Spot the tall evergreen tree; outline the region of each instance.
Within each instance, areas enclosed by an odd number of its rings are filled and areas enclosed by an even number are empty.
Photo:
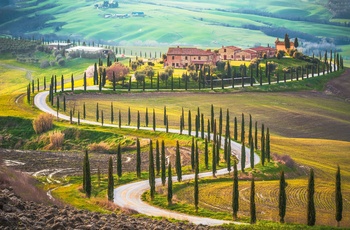
[[[261,162],[264,167],[266,155],[265,152],[265,139],[264,128],[264,124],[262,124],[261,133]]]
[[[167,112],[166,107],[165,105],[163,111],[164,119],[163,117],[164,123],[164,127],[166,125],[167,121]]]
[[[269,163],[270,161],[270,135],[269,128],[267,128],[266,139],[266,154],[265,152],[267,160]]]
[[[242,112],[241,130],[241,142],[244,143],[245,141],[245,124],[244,119],[244,115]]]
[[[316,213],[314,199],[314,186],[315,188],[314,179],[314,173],[313,169],[310,169],[310,173],[309,177],[308,186],[307,203],[308,203],[307,210],[307,225],[312,226],[314,226],[316,221]]]
[[[108,188],[107,193],[108,197],[108,201],[113,201],[114,197],[114,185],[113,168],[113,161],[111,156],[109,159],[108,176]]]
[[[294,40],[294,47],[297,48],[299,47],[299,44],[297,36]]]
[[[204,139],[205,137],[205,135],[204,132],[205,134],[204,130],[205,132],[204,128],[205,124],[204,115],[202,112],[201,117],[201,138]]]
[[[255,149],[258,149],[258,124],[256,120],[255,125],[255,136],[254,134],[255,139],[254,143],[255,145]]]
[[[117,152],[117,173],[118,179],[120,179],[122,175],[122,161],[121,150],[121,146],[119,142]]]
[[[74,78],[72,73],[71,78],[71,91],[74,92]]]
[[[255,164],[254,159],[254,143],[253,138],[251,138],[250,145],[250,160],[251,168],[254,169],[254,162]]]
[[[182,173],[181,158],[180,151],[179,142],[177,139],[176,146],[176,170],[177,178],[178,182],[181,182],[182,180]]]
[[[234,139],[236,142],[238,137],[238,133],[237,128],[238,130],[237,123],[237,117],[235,117],[234,120]]]
[[[99,119],[99,105],[97,102],[96,109],[96,120],[98,123]]]
[[[285,46],[286,49],[290,49],[290,40],[288,34],[285,34],[284,42]]]
[[[213,141],[212,146],[212,173],[213,177],[216,177],[216,163],[217,165],[216,156],[216,145],[215,141]],[[215,140],[215,137],[214,138]]]
[[[205,155],[204,153],[205,159],[205,166],[207,170],[209,167],[209,160],[208,145],[208,141],[209,140],[205,139]]]
[[[154,198],[155,192],[155,177],[154,164],[153,149],[152,140],[150,140],[149,157],[149,178],[150,192],[151,200],[155,199]]]
[[[250,201],[250,215],[251,219],[250,220],[250,224],[255,224],[256,222],[256,213],[255,196],[255,183],[254,178],[253,176],[251,183]]]
[[[147,128],[149,123],[148,109],[149,108],[146,108],[145,117],[145,124]]]
[[[64,92],[64,77],[62,74],[61,79],[61,92]]]
[[[191,150],[191,164],[192,172],[195,168],[195,148],[194,141],[194,137],[192,137]]]
[[[121,128],[121,112],[119,108],[118,117],[118,127]]]
[[[242,143],[241,144],[241,160],[240,158],[241,164],[241,171],[244,172],[246,159],[246,151],[244,142]]]
[[[136,162],[136,170],[137,178],[141,178],[141,150],[139,138],[137,138],[136,143],[137,147]]]
[[[210,135],[211,131],[210,125],[210,121],[208,118],[207,123],[207,140],[210,141],[211,139],[211,133]]]
[[[156,120],[155,109],[153,109],[153,131],[157,130],[156,129]]]
[[[128,108],[128,126],[130,126],[131,120],[131,111],[129,106]]]
[[[104,114],[102,109],[101,111],[101,123],[102,127],[104,123]]]
[[[238,181],[238,177],[237,162],[238,161],[234,160],[234,169],[233,174],[234,172],[233,179],[233,188],[232,201],[233,219],[236,220],[237,220],[237,215],[239,207],[239,198]]]
[[[172,190],[172,172],[171,163],[169,160],[168,169],[168,184],[167,197],[168,205],[169,207],[172,203],[172,199],[173,195]]]
[[[137,114],[137,128],[139,131],[140,127],[140,113],[138,109]]]
[[[214,123],[214,118],[215,120],[214,115],[214,107],[212,103],[211,106],[211,129],[213,130],[211,130],[213,133]]]
[[[83,106],[83,119],[86,119],[86,106],[84,101]],[[66,106],[65,100],[65,96],[64,98],[64,112],[66,108],[66,107],[65,104]]]
[[[227,164],[227,169],[230,175],[231,167],[231,138],[228,138],[229,140],[227,144],[228,145],[227,148],[227,154],[226,158]]]
[[[188,113],[188,135],[191,136],[191,125],[192,127],[191,122],[191,110],[189,110]]]
[[[91,188],[92,190],[91,181],[91,177],[90,166],[88,152],[86,149],[85,154],[85,171],[86,169],[85,174],[85,192],[88,198],[90,198],[91,194]]]
[[[111,121],[112,125],[114,121],[114,113],[113,102],[111,102]]]
[[[249,130],[248,137],[249,145],[252,140],[253,140],[252,135],[252,117],[250,113],[249,116]]]
[[[159,176],[160,172],[160,152],[159,141],[157,138],[156,143],[156,175]]]
[[[165,145],[164,140],[162,140],[161,147],[161,175],[162,185],[164,186],[166,182],[166,162],[165,149]],[[170,161],[169,159],[169,163],[170,165]]]
[[[339,227],[340,226],[340,222],[342,219],[343,205],[343,201],[341,187],[341,177],[340,168],[338,164],[338,166],[336,175],[335,198],[336,209],[335,218],[337,222],[337,226]]]
[[[195,164],[195,173],[194,190],[194,203],[196,211],[197,212],[198,212],[199,196],[199,188],[198,181],[199,175],[198,177],[199,171],[199,162],[198,145],[198,141],[196,141],[196,147]]]
[[[285,180],[284,171],[281,171],[279,187],[279,212],[280,222],[283,223],[284,223],[284,219],[286,212],[286,200],[287,200],[285,188],[286,188],[286,184]]]

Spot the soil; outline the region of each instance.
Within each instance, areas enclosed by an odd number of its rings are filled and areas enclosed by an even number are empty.
[[[350,101],[350,70],[348,67],[345,72],[339,77],[336,78],[332,80],[327,83],[325,93],[328,95],[333,95],[338,97],[343,98],[347,101]]]

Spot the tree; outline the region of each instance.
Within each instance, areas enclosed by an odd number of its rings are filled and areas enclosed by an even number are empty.
[[[164,125],[166,125],[167,121],[167,113],[166,106],[164,106],[163,111],[164,118],[163,116]]]
[[[147,128],[149,123],[148,109],[149,108],[146,108],[145,117],[145,124]]]
[[[188,135],[191,136],[191,110],[189,110],[188,113]]]
[[[245,168],[246,155],[245,146],[244,142],[242,143],[241,144],[241,169],[243,173]]]
[[[94,78],[94,85],[98,85],[98,74],[97,65],[95,62],[94,66],[94,70],[93,74]]]
[[[205,139],[205,166],[207,170],[209,167],[208,163],[209,159],[208,146],[208,141],[209,140]],[[210,135],[209,133],[208,135]]]
[[[111,156],[109,159],[108,176],[108,199],[109,201],[113,201],[114,197],[114,185],[113,168],[113,161]]]
[[[178,183],[179,182],[183,181],[182,180],[182,175],[181,160],[180,149],[179,145],[179,141],[177,139],[176,146],[176,171]]]
[[[245,124],[244,119],[244,115],[242,112],[241,130],[241,143],[244,143],[245,141]]]
[[[118,179],[120,179],[122,175],[122,163],[121,150],[121,146],[119,142],[118,146],[117,155],[117,173]]]
[[[172,172],[171,163],[169,160],[168,171],[168,188],[167,197],[168,205],[169,207],[172,203],[172,199],[173,195],[172,190]]]
[[[194,137],[192,136],[191,152],[191,164],[192,172],[195,168],[195,150],[194,141]]]
[[[161,177],[162,185],[164,186],[166,182],[166,164],[165,149],[165,145],[164,140],[162,140],[161,147]],[[170,164],[170,161],[169,162]]]
[[[262,124],[261,133],[261,162],[264,167],[265,161],[265,156],[266,158],[265,151],[265,139],[264,128],[264,124]]]
[[[287,185],[286,184],[285,180],[284,171],[281,171],[279,187],[279,210],[280,222],[283,223],[284,223],[284,219],[286,211],[286,199],[287,201],[286,193],[285,189]]]
[[[299,44],[297,36],[294,40],[294,47],[297,48],[299,47]]]
[[[251,219],[250,220],[250,224],[255,224],[256,222],[256,213],[255,196],[255,183],[254,178],[253,176],[251,183],[250,201],[250,215]]]
[[[141,178],[141,154],[140,143],[139,138],[137,138],[136,143],[137,147],[136,162],[136,168],[137,178]]]
[[[285,34],[284,42],[285,46],[286,49],[290,49],[290,42],[288,34]]]
[[[159,176],[160,170],[160,153],[159,146],[159,142],[160,141],[156,140],[156,175]]]
[[[234,139],[236,142],[238,137],[238,133],[237,128],[238,130],[237,123],[237,117],[235,117],[234,120]]]
[[[74,78],[72,73],[71,78],[71,91],[74,92]]]
[[[84,72],[83,83],[84,87],[84,91],[88,90],[87,89],[87,79],[86,72]]]
[[[84,162],[85,168],[84,166],[85,170],[85,186],[84,190],[88,198],[90,198],[91,194],[91,178],[90,165],[89,161],[88,152],[86,149],[85,154]]]
[[[150,140],[149,157],[149,178],[150,192],[151,200],[155,199],[154,198],[155,192],[155,177],[154,164],[153,149],[152,140]]]
[[[216,158],[216,145],[215,141],[213,141],[212,148],[212,173],[213,177],[216,177],[216,163],[217,165]],[[215,135],[214,138],[215,140]]]
[[[254,169],[254,143],[253,138],[251,138],[250,145],[250,164],[252,169]]]
[[[213,133],[214,125],[214,107],[212,103],[211,105],[211,126],[212,130],[211,130]]]
[[[314,173],[313,169],[310,169],[310,173],[309,177],[308,186],[307,203],[308,203],[307,210],[307,225],[310,226],[314,226],[316,221],[316,213],[314,199]]]
[[[233,189],[232,200],[233,218],[235,220],[237,220],[237,215],[239,207],[239,199],[238,182],[238,173],[237,166],[237,162],[235,159],[234,164],[234,169],[233,174],[234,172],[233,179]]]
[[[266,154],[265,152],[267,159],[267,161],[270,162],[270,137],[269,128],[267,128],[266,139]]]
[[[99,119],[99,105],[97,102],[96,109],[96,120],[98,123]]]
[[[198,211],[199,195],[199,188],[198,181],[199,175],[198,177],[199,171],[199,163],[198,146],[198,141],[196,141],[196,147],[195,164],[195,173],[194,190],[194,203],[196,211],[197,213]]]
[[[342,220],[343,202],[341,188],[341,177],[340,168],[338,164],[338,167],[336,175],[336,182],[335,197],[336,211],[335,216],[337,223],[338,228],[340,225],[340,221]]]
[[[129,68],[125,66],[121,63],[119,62],[117,62],[115,63],[106,69],[106,76],[109,81],[113,82],[113,73],[114,73],[116,81],[120,81],[124,79],[125,79],[125,77],[129,72]]]
[[[255,143],[255,149],[258,149],[258,127],[257,129],[258,125],[257,120],[255,123],[255,134],[254,139],[255,137],[254,145]]]
[[[156,120],[155,109],[153,109],[153,131],[157,130],[156,129]]]
[[[114,121],[114,113],[113,102],[111,102],[111,121],[112,125]]]
[[[226,158],[227,164],[227,169],[230,175],[231,167],[231,139],[230,137],[228,138],[229,140],[227,144],[228,145],[227,148],[227,154]]]
[[[137,114],[137,128],[139,131],[140,125],[140,113],[138,109]]]
[[[248,135],[249,145],[253,139],[252,136],[252,117],[250,113],[249,116],[249,131]]]
[[[128,108],[128,126],[130,126],[131,120],[131,111],[129,106]]]

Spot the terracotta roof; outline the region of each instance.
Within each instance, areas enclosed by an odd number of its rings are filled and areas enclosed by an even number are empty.
[[[215,55],[215,53],[210,51],[203,50],[195,48],[183,48],[179,47],[173,48],[175,47],[170,47],[168,50],[167,55],[185,55],[192,56],[190,55],[197,56],[204,56]]]
[[[257,52],[262,51],[267,51],[276,50],[274,48],[268,47],[264,47],[260,46],[258,47],[250,48],[250,50],[259,51]]]
[[[237,53],[238,54],[242,52],[244,52],[252,54],[256,54],[257,51],[252,50],[248,49],[244,50],[243,50]]]
[[[241,48],[234,46],[224,46],[221,48],[225,48],[228,49],[226,48],[236,50],[241,50]]]

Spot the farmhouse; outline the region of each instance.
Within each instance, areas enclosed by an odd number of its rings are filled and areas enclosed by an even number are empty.
[[[258,53],[256,51],[249,49],[245,49],[247,50],[242,50],[237,52],[235,56],[235,59],[233,60],[244,61],[249,61],[253,59],[258,57]]]
[[[73,48],[66,49],[66,53],[75,52],[94,53],[101,53],[106,55],[113,52],[112,50],[101,47],[97,47],[81,46],[77,46],[75,47],[71,47]]]
[[[235,56],[237,52],[241,51],[241,48],[234,46],[222,46],[222,48],[220,48],[218,52],[220,56],[220,59],[223,60],[235,60]]]
[[[276,53],[276,49],[269,47],[264,47],[260,46],[258,47],[250,48],[249,50],[255,51],[257,53],[257,57],[260,58],[264,58],[265,54],[266,56],[266,58],[272,58],[274,57]]]
[[[70,48],[71,44],[72,45],[71,43],[63,42],[52,42],[46,45],[48,46],[48,47],[52,49],[56,49],[58,50]]]
[[[277,51],[277,52],[281,50],[287,52],[287,49],[285,47],[285,43],[284,41],[280,41],[278,37],[275,42],[275,47]],[[290,48],[291,50],[295,48],[294,46],[294,42],[291,42],[290,40]]]
[[[172,66],[176,68],[185,68],[189,65],[194,64],[200,66],[207,64],[211,65],[215,65],[218,60],[219,60],[219,56],[217,53],[213,52],[210,50],[203,50],[195,48],[182,48],[178,46],[175,48],[169,48],[167,54],[167,58],[165,64],[167,66]]]

